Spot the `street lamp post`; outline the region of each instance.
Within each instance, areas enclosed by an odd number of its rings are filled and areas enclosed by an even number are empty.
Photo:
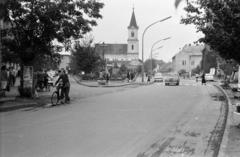
[[[153,44],[151,48],[151,71],[153,74],[153,63],[152,59],[153,59],[152,55],[153,49],[155,45],[162,41],[165,41],[171,39],[171,37],[168,37],[157,41],[154,43]],[[161,46],[157,48],[158,49],[162,48],[164,46]],[[156,49],[155,49],[155,50],[156,50]]]
[[[4,20],[0,19],[0,67],[2,67],[2,33],[3,21]],[[0,88],[1,88],[1,87],[0,86]]]
[[[163,48],[163,46],[161,46],[155,49],[151,49],[151,56],[150,54],[151,60],[151,74],[153,74],[153,56],[152,52],[159,49]]]
[[[171,16],[168,17],[161,20],[159,20],[147,26],[144,30],[142,37],[142,82],[144,82],[144,36],[147,30],[152,26],[160,22],[162,22],[166,20],[171,18]]]

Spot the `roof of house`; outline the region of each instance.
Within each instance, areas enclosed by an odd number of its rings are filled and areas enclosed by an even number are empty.
[[[204,45],[185,45],[181,51],[173,56],[172,59],[175,59],[176,56],[180,54],[183,54],[191,56],[202,56],[202,52],[205,47]]]
[[[134,10],[133,10],[131,18],[130,23],[128,27],[129,28],[134,27],[138,29],[139,27],[138,28],[135,16]]]
[[[112,54],[127,54],[127,44],[96,44],[95,46],[95,50],[97,53]]]
[[[186,53],[201,54],[202,54],[202,50],[203,50],[205,46],[203,45],[192,45],[194,46],[189,45],[185,45],[182,50],[181,52]]]

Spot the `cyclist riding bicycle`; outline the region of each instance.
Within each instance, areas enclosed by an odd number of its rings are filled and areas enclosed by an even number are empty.
[[[60,95],[60,99],[63,99],[65,96],[65,103],[68,103],[70,100],[69,96],[70,84],[68,76],[65,71],[66,70],[62,69],[59,77],[55,84],[56,86],[58,83],[58,89],[57,89],[58,91],[61,90]],[[59,86],[60,81],[61,83]]]

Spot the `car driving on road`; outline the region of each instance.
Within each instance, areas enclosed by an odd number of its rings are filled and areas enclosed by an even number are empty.
[[[173,74],[175,73],[171,74],[173,73],[167,73],[169,74],[165,74],[164,77],[164,82],[166,86],[170,85],[174,85],[178,86],[180,82],[180,79],[178,74]]]
[[[156,73],[154,76],[154,82],[163,82],[164,78],[163,80],[163,76],[162,73]]]

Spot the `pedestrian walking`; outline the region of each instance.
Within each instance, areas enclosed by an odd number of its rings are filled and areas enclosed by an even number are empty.
[[[202,85],[206,85],[205,73],[203,73],[202,76]]]
[[[108,83],[110,78],[110,76],[109,72],[106,72],[106,83]]]
[[[127,82],[131,81],[130,80],[130,72],[128,70],[127,75]]]
[[[11,68],[10,66],[9,71],[9,83],[10,87],[13,87],[15,83],[15,74],[12,66]]]
[[[132,71],[130,75],[131,79],[132,81],[134,78],[134,73]]]
[[[150,83],[150,80],[151,78],[149,74],[147,77],[147,83]]]

